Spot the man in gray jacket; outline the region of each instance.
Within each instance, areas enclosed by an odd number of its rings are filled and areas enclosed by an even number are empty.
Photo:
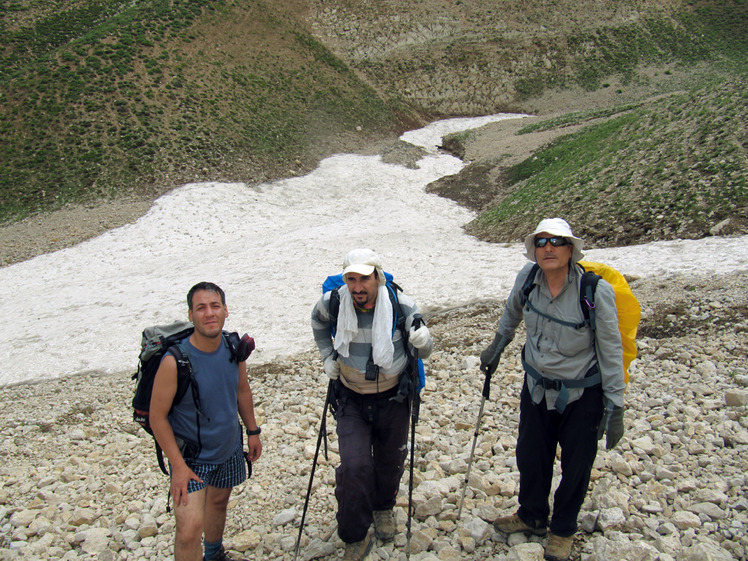
[[[574,236],[567,222],[559,218],[543,219],[525,241],[526,257],[538,265],[530,263],[521,270],[510,293],[493,342],[481,355],[481,369],[489,376],[496,370],[502,351],[512,339],[519,324],[524,318],[527,336],[522,352],[525,381],[521,392],[519,431],[516,449],[517,464],[520,474],[519,509],[515,514],[497,519],[494,524],[503,533],[522,532],[545,535],[549,525],[550,533],[544,559],[561,561],[569,558],[574,535],[577,529],[577,517],[587,491],[592,467],[597,451],[598,431],[607,432],[607,449],[613,448],[623,435],[623,396],[625,388],[622,344],[618,324],[614,290],[607,281],[599,279],[595,295],[596,328],[594,332],[585,321],[580,304],[580,287],[583,271],[576,263],[582,258],[583,241]],[[556,449],[560,444],[562,477],[554,496],[552,516],[548,525],[550,495]]]
[[[354,249],[343,260],[343,279],[345,284],[335,291],[326,292],[314,307],[311,322],[314,337],[324,364],[324,369],[335,386],[337,431],[341,464],[336,470],[336,487],[338,534],[346,546],[343,560],[350,561],[362,560],[374,544],[368,531],[373,521],[376,536],[383,540],[392,540],[397,530],[393,511],[406,456],[409,418],[409,395],[402,395],[401,376],[411,376],[412,357],[416,351],[420,358],[426,358],[432,353],[433,343],[427,327],[414,321],[418,311],[415,302],[405,294],[398,292],[396,301],[387,284],[380,257],[370,249]],[[402,331],[393,324],[395,312],[405,317]],[[333,295],[338,303],[330,309]]]

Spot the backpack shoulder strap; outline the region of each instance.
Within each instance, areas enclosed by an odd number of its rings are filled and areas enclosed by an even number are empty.
[[[596,327],[596,319],[595,310],[596,312],[595,296],[597,285],[599,281],[602,277],[591,271],[584,271],[581,278],[580,285],[580,306],[585,319],[589,324],[594,333]]]
[[[172,404],[172,408],[183,399],[191,383],[192,377],[192,367],[188,356],[181,343],[176,343],[167,348],[166,352],[170,352],[175,359],[177,367],[177,389]],[[155,447],[158,464],[161,471],[166,475],[170,475],[166,465],[163,452],[158,442],[154,436]]]
[[[584,318],[582,322],[578,323],[566,321],[552,316],[545,313],[536,308],[529,300],[529,296],[535,286],[534,280],[539,266],[534,264],[523,285],[521,296],[521,300],[523,307],[539,315],[557,323],[576,329],[580,329],[590,322],[589,314],[590,306],[581,305]],[[590,287],[592,291],[590,296],[593,308],[594,306],[594,287]],[[580,288],[580,295],[584,294],[585,290]]]
[[[527,301],[530,293],[535,287],[534,280],[538,270],[539,270],[539,266],[536,262],[532,267],[523,285],[520,297],[521,299],[521,303],[523,307]]]
[[[403,292],[402,288],[392,280],[386,284],[393,310],[393,335],[396,328],[400,330],[403,336],[407,339],[407,334],[405,330],[405,315],[400,304],[397,292]]]
[[[337,325],[338,314],[339,314],[340,303],[339,286],[331,290],[330,295],[329,307],[330,323],[331,332],[334,338]]]
[[[393,335],[396,329],[400,329],[403,340],[403,344],[407,360],[407,366],[400,376],[398,387],[398,393],[391,399],[397,402],[401,402],[410,397],[421,388],[416,388],[416,382],[413,378],[414,374],[418,379],[419,383],[423,381],[421,376],[426,374],[423,370],[423,363],[421,359],[417,359],[411,354],[408,342],[409,334],[405,328],[405,324],[406,316],[399,301],[397,292],[403,292],[402,288],[392,280],[387,283],[388,292],[392,305],[394,318],[393,321]]]
[[[193,377],[193,373],[192,366],[186,351],[181,343],[176,343],[167,349],[175,358],[177,366],[177,390],[172,405],[172,407],[181,401],[186,393],[189,387]]]

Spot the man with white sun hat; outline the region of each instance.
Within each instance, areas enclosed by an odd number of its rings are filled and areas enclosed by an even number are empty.
[[[520,271],[508,298],[493,342],[481,355],[481,369],[489,376],[496,370],[501,353],[511,341],[520,322],[524,320],[527,334],[521,355],[525,376],[521,393],[519,431],[516,448],[517,466],[520,474],[519,507],[516,513],[498,518],[493,525],[503,533],[523,532],[544,536],[550,528],[550,535],[545,550],[545,560],[558,561],[568,560],[577,526],[577,517],[588,489],[591,469],[597,453],[599,433],[607,433],[607,448],[613,448],[623,435],[623,397],[625,385],[622,357],[623,353],[613,287],[603,279],[599,279],[595,295],[595,330],[586,322],[580,304],[580,292],[583,270],[577,263],[583,256],[583,240],[574,236],[568,223],[560,218],[548,218],[541,221],[532,233],[525,238],[526,257],[531,261]],[[561,479],[554,496],[552,513],[549,506],[554,464],[558,445],[561,449]]]

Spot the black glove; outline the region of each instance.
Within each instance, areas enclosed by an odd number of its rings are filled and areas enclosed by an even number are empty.
[[[606,434],[606,449],[610,450],[614,448],[620,440],[624,434],[624,426],[623,422],[624,412],[624,408],[616,406],[606,400],[607,402],[598,430],[598,439],[602,439],[603,435]]]
[[[238,345],[238,350],[237,354],[240,362],[245,361],[250,355],[255,348],[255,343],[254,339],[245,333],[242,337]]]
[[[489,376],[494,373],[498,366],[500,357],[505,347],[511,342],[512,338],[501,335],[497,332],[492,343],[481,353],[480,358],[481,360],[480,369]]]

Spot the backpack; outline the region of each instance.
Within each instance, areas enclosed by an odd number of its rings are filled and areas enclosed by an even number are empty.
[[[199,418],[201,414],[199,391],[198,385],[192,383],[194,376],[189,357],[181,341],[190,336],[195,330],[191,322],[179,321],[171,324],[146,327],[142,334],[141,349],[138,359],[138,370],[132,377],[136,384],[132,405],[133,411],[133,418],[154,440],[159,467],[164,474],[168,475],[161,447],[155,439],[150,423],[149,412],[154,380],[163,357],[169,350],[175,358],[177,365],[177,389],[171,406],[172,410],[184,397],[187,391],[191,389],[198,420],[198,452],[200,447]],[[246,334],[240,339],[238,333],[223,331],[223,339],[231,352],[231,361],[239,363],[244,361],[254,349],[254,340]]]
[[[615,292],[617,313],[623,349],[623,365],[626,384],[629,379],[628,369],[637,353],[635,339],[641,315],[640,305],[623,275],[611,266],[600,263],[585,261],[580,261],[576,264],[582,268],[584,272],[581,279],[580,288],[580,306],[585,320],[578,324],[563,321],[541,313],[545,317],[554,321],[580,329],[587,324],[594,332],[596,328],[595,315],[595,294],[598,281],[602,278],[611,284]],[[523,306],[527,305],[532,308],[528,300],[529,295],[534,287],[534,280],[539,267],[536,263],[532,268],[523,286],[521,299]]]
[[[401,375],[398,394],[394,399],[401,401],[410,394],[410,384],[411,378],[408,374],[416,370],[418,374],[416,391],[419,395],[425,384],[425,368],[422,360],[411,356],[408,344],[408,333],[404,326],[406,317],[399,302],[397,292],[404,292],[399,285],[393,281],[393,277],[390,273],[384,272],[389,297],[392,304],[393,314],[393,322],[392,335],[399,328],[404,340],[404,347],[408,360],[408,367]],[[328,276],[323,283],[323,294],[331,291],[329,312],[331,320],[330,329],[334,339],[339,311],[340,299],[338,289],[345,284],[342,273]]]

